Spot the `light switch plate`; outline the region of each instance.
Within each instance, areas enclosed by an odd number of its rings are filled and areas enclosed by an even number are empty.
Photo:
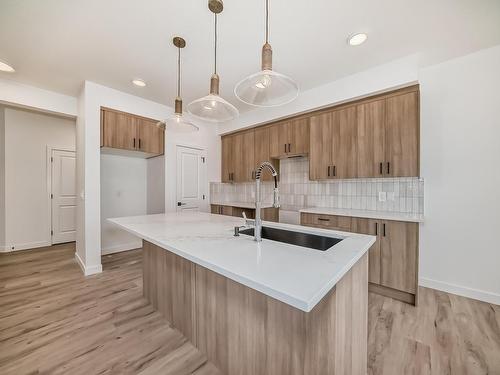
[[[380,192],[379,191],[378,198],[380,202],[384,202],[387,201],[387,193],[385,192]]]

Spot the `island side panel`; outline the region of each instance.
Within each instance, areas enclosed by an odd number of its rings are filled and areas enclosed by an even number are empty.
[[[225,374],[253,375],[258,374],[280,375],[341,374],[366,375],[367,345],[368,263],[366,254],[308,314],[200,266],[192,263],[166,250],[145,242],[144,251],[144,295],[160,312],[196,346]]]
[[[196,326],[193,318],[194,308],[194,291],[195,285],[194,281],[195,273],[195,268],[193,263],[166,250],[146,241],[143,241],[143,295],[164,318],[170,322],[172,326],[176,328],[180,331],[194,344],[196,344],[196,337],[195,332]]]

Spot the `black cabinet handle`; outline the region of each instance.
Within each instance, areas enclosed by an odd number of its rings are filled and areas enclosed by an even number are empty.
[[[318,221],[326,221],[326,222],[330,221],[330,219],[324,218],[318,218]]]
[[[383,236],[386,237],[386,225],[384,222],[383,227]]]
[[[375,225],[375,236],[378,236],[378,222],[376,222]]]
[[[336,176],[336,167],[334,164],[333,169],[333,176]]]
[[[285,149],[285,153],[287,153],[287,144],[284,144]]]
[[[327,171],[328,177],[330,177],[330,166],[328,166]]]
[[[383,164],[384,163],[380,162],[379,167],[379,174],[382,175],[383,173]]]
[[[136,146],[136,138],[133,138],[133,147],[135,150]]]
[[[289,142],[288,147],[288,152],[291,152],[291,145]]]
[[[139,138],[138,143],[138,148],[141,149],[141,138]]]
[[[390,162],[387,162],[387,174],[390,174]]]

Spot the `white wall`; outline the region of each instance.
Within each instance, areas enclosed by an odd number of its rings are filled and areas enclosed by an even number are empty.
[[[147,214],[157,214],[165,212],[165,159],[164,155],[147,159]]]
[[[425,224],[421,226],[420,241],[420,277],[423,285],[458,293],[500,304],[500,246],[498,240],[500,225],[500,102],[500,45],[437,65],[420,71],[421,98],[421,167],[426,186],[425,197]]]
[[[146,159],[115,155],[101,154],[101,247],[103,255],[119,251],[123,251],[141,247],[141,241],[136,237],[122,230],[120,230],[106,221],[107,218],[140,215],[145,215],[147,212],[147,163]]]
[[[48,199],[49,193],[47,183],[47,147],[75,150],[75,124],[74,120],[18,109],[6,108],[5,114],[5,245],[12,250],[17,250],[51,245],[50,234],[50,204]]]
[[[172,108],[87,81],[82,89],[79,99],[79,110],[77,126],[78,145],[76,158],[80,157],[81,163],[77,171],[77,182],[82,198],[79,202],[78,217],[79,227],[77,237],[77,257],[86,275],[101,272],[101,227],[100,220],[101,216],[100,191],[100,107],[104,106],[156,119],[164,119],[172,115]],[[175,134],[167,132],[165,146],[166,183],[165,200],[166,211],[175,210],[175,192],[176,158],[175,145],[180,144],[204,148],[208,151],[208,181],[220,179],[220,141],[216,135],[216,126],[200,124],[201,132],[186,134]]]
[[[333,105],[381,92],[416,83],[418,79],[418,71],[419,55],[412,55],[373,68],[326,84],[312,89],[301,92],[298,98],[287,105],[269,108],[261,108],[243,113],[235,120],[219,125],[218,132],[222,134],[278,119]]]

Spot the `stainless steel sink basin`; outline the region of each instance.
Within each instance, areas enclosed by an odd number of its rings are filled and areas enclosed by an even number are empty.
[[[262,238],[309,248],[322,251],[326,251],[336,244],[343,240],[339,238],[335,238],[312,234],[292,231],[268,227],[262,227]],[[240,231],[239,233],[251,236],[254,236],[254,228],[249,228]]]

